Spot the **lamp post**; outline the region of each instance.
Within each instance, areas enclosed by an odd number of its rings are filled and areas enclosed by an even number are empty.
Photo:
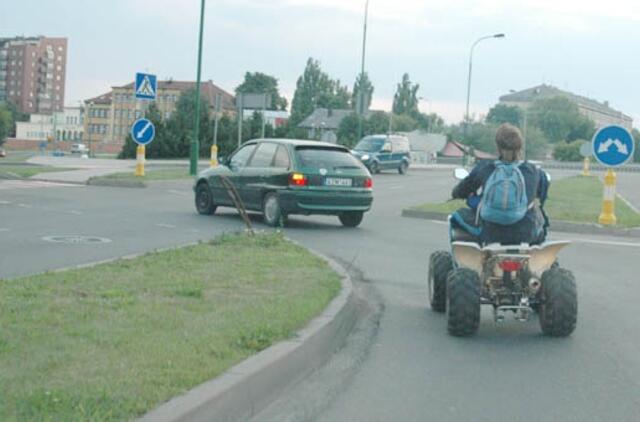
[[[86,118],[91,116],[91,109],[95,103],[91,102],[87,102],[87,116],[85,116],[85,120],[87,121],[87,125],[88,147],[88,157],[91,158],[92,150],[92,138],[91,133],[92,135],[91,120]]]
[[[201,0],[200,22],[199,33],[198,55],[197,66],[196,93],[195,124],[193,134],[193,138],[191,143],[190,166],[190,175],[196,175],[198,166],[199,150],[199,142],[198,138],[199,134],[200,108],[200,92],[201,70],[202,47],[203,39],[203,30],[204,18],[205,0]]]
[[[465,121],[465,136],[466,138],[469,119],[469,111],[470,97],[471,87],[472,65],[473,53],[475,48],[477,44],[484,40],[488,39],[497,38],[504,38],[506,34],[500,33],[491,35],[481,37],[475,41],[472,45],[470,50],[469,65],[468,75],[467,94],[466,102]]]
[[[362,54],[361,65],[360,80],[358,96],[359,101],[357,101],[359,120],[358,118],[358,141],[362,136],[362,123],[364,108],[364,103],[363,86],[362,86],[364,78],[365,66],[366,40],[367,28],[368,12],[369,0],[366,0],[365,5],[365,10],[363,30],[363,35]]]

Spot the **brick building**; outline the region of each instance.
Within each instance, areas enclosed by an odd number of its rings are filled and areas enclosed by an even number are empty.
[[[142,116],[144,107],[149,106],[149,101],[135,101],[134,82],[123,86],[113,86],[111,92],[102,95],[85,101],[86,110],[85,129],[85,143],[95,143],[95,151],[119,152],[124,143],[134,121]],[[182,93],[191,89],[195,89],[195,82],[166,80],[167,81],[158,81],[156,104],[164,119],[168,119],[175,110],[177,101]],[[210,105],[210,113],[214,113],[216,95],[220,93],[222,112],[235,112],[234,97],[210,81],[201,82],[201,96]]]
[[[0,38],[0,102],[9,101],[16,105],[19,110],[26,113],[50,114],[63,111],[64,106],[67,50],[67,38],[29,37]]]

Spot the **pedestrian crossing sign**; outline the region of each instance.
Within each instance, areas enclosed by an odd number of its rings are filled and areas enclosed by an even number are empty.
[[[155,100],[156,96],[157,88],[157,80],[156,75],[143,73],[136,73],[135,86],[135,93],[136,99],[140,99]]]

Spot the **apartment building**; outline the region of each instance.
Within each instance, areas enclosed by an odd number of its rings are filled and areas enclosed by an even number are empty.
[[[121,86],[114,86],[110,92],[85,101],[88,116],[85,120],[85,142],[95,142],[98,148],[118,152],[124,143],[134,121],[143,116],[144,109],[149,106],[150,101],[136,101],[134,82]],[[158,83],[155,103],[164,119],[168,119],[175,110],[180,95],[187,90],[195,89],[196,82],[165,80]],[[221,112],[235,112],[235,101],[233,96],[210,81],[201,82],[201,96],[209,104],[211,114],[215,113],[215,105],[216,97],[219,93],[221,100]]]
[[[25,37],[0,38],[0,102],[9,101],[16,105],[19,110],[26,113],[49,114],[56,112],[62,112],[64,107],[67,52],[67,38]]]
[[[633,125],[633,119],[620,111],[611,108],[608,101],[602,102],[566,91],[561,90],[553,86],[543,84],[538,86],[501,96],[499,99],[501,103],[508,105],[514,105],[525,109],[537,99],[561,96],[568,98],[576,104],[582,114],[594,121],[597,128],[609,125],[618,125],[626,128],[630,130]]]

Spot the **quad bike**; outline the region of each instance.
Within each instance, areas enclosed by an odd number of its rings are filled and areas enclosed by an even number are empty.
[[[482,245],[475,233],[471,233],[453,222],[457,217],[454,212],[449,218],[451,251],[437,251],[430,255],[428,277],[429,299],[432,310],[436,312],[447,312],[448,333],[455,336],[467,336],[475,334],[479,327],[481,305],[492,305],[495,322],[503,321],[507,313],[512,313],[517,321],[528,321],[533,313],[538,313],[542,333],[551,336],[568,336],[574,331],[577,319],[577,294],[574,276],[571,272],[559,266],[556,258],[559,251],[571,243],[567,241],[550,241],[537,245],[506,245],[496,244]],[[463,179],[468,173],[463,169],[456,169],[456,178]]]

